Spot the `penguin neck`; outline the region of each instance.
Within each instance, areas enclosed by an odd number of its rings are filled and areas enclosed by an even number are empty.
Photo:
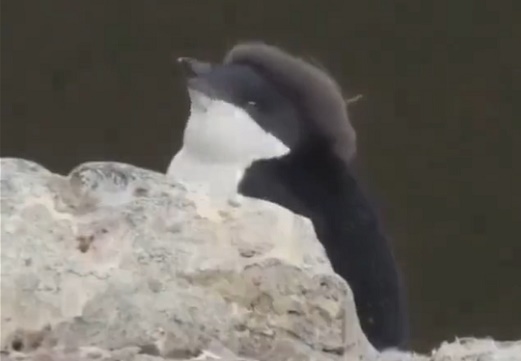
[[[214,198],[227,198],[237,194],[237,188],[249,164],[237,162],[223,163],[214,163],[194,156],[189,152],[183,149],[175,156],[172,162],[167,173],[169,176],[182,183],[202,190],[206,193]]]
[[[167,176],[188,184],[202,187],[210,195],[214,197],[222,196],[227,197],[235,195],[239,184],[247,168],[255,161],[261,159],[269,159],[282,156],[289,152],[289,148],[280,140],[265,130],[243,109],[233,104],[218,99],[214,99],[192,90],[190,115],[183,136],[183,145],[180,151],[174,156],[167,170]]]

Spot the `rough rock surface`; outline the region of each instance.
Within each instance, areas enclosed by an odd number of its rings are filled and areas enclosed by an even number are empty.
[[[210,199],[201,191],[171,181],[161,174],[120,163],[88,163],[78,166],[66,177],[51,173],[40,165],[22,159],[1,159],[1,331],[2,360],[124,360],[133,361],[172,360],[273,361],[282,360],[479,360],[512,361],[521,359],[521,343],[497,343],[491,340],[465,340],[443,345],[430,356],[388,352],[377,355],[361,332],[349,287],[333,271],[308,221],[270,203],[241,198],[220,202]]]
[[[1,159],[2,222],[1,277],[1,339],[3,349],[29,350],[44,347],[68,347],[91,346],[106,350],[137,346],[145,353],[180,359],[199,356],[214,341],[234,354],[268,360],[287,360],[291,356],[303,360],[339,360],[346,347],[353,353],[371,350],[359,327],[350,290],[343,280],[333,272],[322,247],[316,239],[309,221],[271,203],[242,198],[216,204],[199,190],[169,181],[164,175],[120,163],[88,163],[78,166],[66,177],[54,174],[34,162],[17,159]]]

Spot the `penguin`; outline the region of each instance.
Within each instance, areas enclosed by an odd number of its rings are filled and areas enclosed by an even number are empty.
[[[242,196],[269,201],[310,219],[316,234],[323,246],[333,268],[351,287],[361,327],[371,344],[378,350],[407,348],[409,339],[408,315],[405,290],[400,271],[376,209],[358,180],[352,165],[356,152],[356,133],[348,118],[346,104],[339,85],[324,69],[291,54],[281,48],[258,41],[238,43],[230,49],[221,62],[211,62],[188,57],[177,58],[186,75],[186,83],[190,100],[190,115],[184,131],[182,148],[173,158],[167,170],[167,176],[206,185],[212,194],[224,196],[236,193]]]

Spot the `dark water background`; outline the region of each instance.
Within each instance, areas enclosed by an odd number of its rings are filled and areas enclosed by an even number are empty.
[[[517,1],[313,1],[85,1],[41,1],[3,0],[1,12],[1,156],[15,156],[35,160],[55,171],[66,172],[83,161],[115,160],[163,171],[180,144],[182,126],[187,114],[187,100],[178,69],[172,64],[172,56],[186,55],[217,60],[238,40],[263,39],[320,61],[341,83],[348,97],[361,93],[365,98],[351,107],[351,115],[359,134],[359,165],[363,178],[378,199],[409,288],[414,346],[421,351],[444,339],[469,335],[513,339],[521,339],[521,166],[520,162],[521,114],[513,109],[521,94],[516,78],[520,78],[521,9]]]

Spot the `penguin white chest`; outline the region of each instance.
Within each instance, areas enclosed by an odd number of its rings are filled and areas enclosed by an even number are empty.
[[[171,178],[183,181],[201,183],[228,192],[236,189],[246,169],[253,161],[272,158],[283,156],[289,152],[289,148],[277,138],[258,125],[248,112],[240,107],[222,100],[213,99],[202,93],[190,89],[191,108],[190,115],[184,132],[182,149],[173,157],[166,174]]]

